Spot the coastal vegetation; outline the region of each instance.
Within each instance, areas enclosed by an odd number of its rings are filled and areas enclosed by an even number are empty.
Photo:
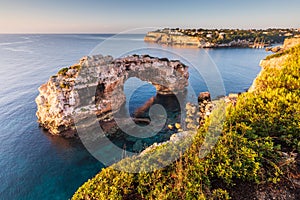
[[[66,67],[61,69],[60,69],[57,74],[61,75],[65,75],[68,70],[68,68]]]
[[[299,164],[300,138],[300,44],[279,54],[275,54],[267,59],[277,59],[283,56],[287,56],[283,64],[279,67],[269,66],[264,68],[255,81],[255,90],[239,95],[236,104],[227,104],[226,109],[226,118],[222,126],[222,131],[215,146],[205,158],[199,157],[199,153],[204,140],[208,133],[208,125],[214,120],[218,119],[218,110],[215,110],[203,126],[198,129],[189,148],[179,156],[178,160],[167,167],[149,172],[134,174],[115,170],[113,166],[105,168],[98,174],[79,188],[71,199],[230,199],[234,194],[231,188],[247,183],[249,188],[255,188],[266,184],[270,186],[280,184],[285,180],[292,182],[295,177],[299,177]],[[134,158],[127,158],[119,162],[134,167],[138,161]],[[158,154],[165,150],[163,145],[158,148],[157,154],[148,155],[148,161],[155,161]],[[243,188],[243,195],[247,195],[247,188]]]

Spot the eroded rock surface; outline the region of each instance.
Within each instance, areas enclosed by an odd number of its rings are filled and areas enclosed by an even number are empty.
[[[164,95],[172,94],[182,92],[188,84],[188,67],[178,61],[170,61],[165,58],[161,59],[152,57],[145,55],[141,56],[135,55],[122,58],[114,59],[110,56],[97,55],[82,58],[79,63],[70,67],[62,69],[38,89],[40,93],[36,99],[38,109],[36,115],[41,126],[48,130],[52,134],[57,135],[68,136],[72,135],[75,131],[74,121],[73,116],[74,112],[79,113],[91,112],[97,116],[99,121],[111,121],[114,113],[123,105],[126,100],[123,90],[123,86],[127,79],[131,77],[135,77],[153,84],[156,88],[158,93]]]

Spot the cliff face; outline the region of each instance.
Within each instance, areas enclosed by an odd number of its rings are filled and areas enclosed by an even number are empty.
[[[156,32],[148,32],[144,38],[145,42],[161,44],[175,46],[186,46],[202,48],[219,48],[240,47],[251,47],[250,42],[246,40],[233,40],[230,42],[222,44],[219,44],[211,41],[211,42],[207,41],[203,38],[198,36],[191,36],[182,34],[177,32],[178,33],[173,33],[154,31]]]
[[[188,36],[184,35],[174,35],[161,32],[148,32],[144,39],[145,42],[150,42],[162,44],[173,45],[182,45],[198,47],[202,44],[201,39],[200,39],[197,37]]]
[[[295,37],[291,38],[285,39],[283,46],[283,50],[285,50],[293,47],[299,44],[300,44],[300,37]]]
[[[188,84],[188,67],[178,61],[170,61],[167,59],[161,59],[148,56],[129,56],[124,58],[114,59],[110,56],[105,56],[99,55],[97,56],[85,57],[77,64],[59,71],[56,75],[51,77],[48,81],[39,88],[40,93],[36,99],[38,109],[36,115],[41,126],[49,130],[50,133],[55,135],[72,136],[75,132],[74,120],[72,116],[75,110],[77,114],[81,112],[90,112],[96,115],[100,121],[110,121],[113,117],[113,113],[119,109],[125,101],[125,95],[123,91],[123,86],[127,79],[131,77],[137,77],[144,81],[151,83],[156,87],[157,93],[165,95],[176,93],[183,91]]]

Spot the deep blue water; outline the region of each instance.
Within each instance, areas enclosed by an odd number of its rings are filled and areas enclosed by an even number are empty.
[[[260,70],[259,63],[267,54],[264,50],[250,49],[221,49],[211,50],[164,47],[143,43],[143,35],[124,35],[111,40],[107,43],[95,49],[96,45],[112,35],[76,35],[0,35],[0,143],[0,199],[69,199],[78,187],[101,170],[102,165],[88,153],[79,141],[50,136],[49,134],[38,127],[35,114],[36,108],[34,100],[38,93],[37,88],[46,81],[61,68],[77,62],[82,56],[94,53],[110,54],[114,56],[133,53],[146,53],[156,56],[177,59],[183,58],[187,65],[192,64],[197,67],[190,67],[190,84],[196,94],[207,89],[205,82],[195,68],[202,69],[204,79],[209,82],[214,82],[214,77],[209,74],[213,65],[217,67],[224,82],[226,93],[246,91]],[[135,91],[130,100],[129,107],[131,112],[145,103],[150,97],[155,95],[155,89],[150,85],[145,84]],[[127,93],[140,81],[132,80],[127,83],[125,88]]]

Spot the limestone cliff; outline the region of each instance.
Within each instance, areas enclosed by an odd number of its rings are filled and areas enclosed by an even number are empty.
[[[154,85],[157,89],[157,93],[166,95],[183,91],[188,84],[188,67],[178,61],[170,61],[165,58],[161,59],[151,57],[147,55],[141,56],[136,55],[123,58],[114,59],[110,56],[97,55],[82,58],[79,63],[70,67],[62,69],[38,89],[40,93],[36,99],[37,107],[37,115],[39,124],[46,129],[53,135],[72,136],[75,132],[73,113],[88,112],[94,113],[98,117],[99,121],[110,121],[113,117],[113,113],[121,107],[125,101],[125,95],[123,91],[123,86],[127,79],[131,77],[137,77]]]
[[[296,37],[285,39],[284,43],[282,48],[284,49],[282,50],[285,50],[293,47],[299,44],[300,44],[300,37],[298,36]]]
[[[144,42],[154,43],[172,46],[182,46],[200,48],[228,48],[241,47],[245,48],[248,47],[252,47],[249,41],[245,40],[233,40],[229,42],[220,44],[212,41],[210,41],[206,38],[198,36],[192,36],[183,34],[179,32],[158,31],[154,31],[152,32],[148,32],[144,38]]]
[[[189,46],[200,47],[203,42],[200,38],[196,37],[188,36],[185,35],[171,34],[160,32],[150,32],[144,37],[144,41],[146,42],[150,42],[162,44],[173,45],[180,45]]]

